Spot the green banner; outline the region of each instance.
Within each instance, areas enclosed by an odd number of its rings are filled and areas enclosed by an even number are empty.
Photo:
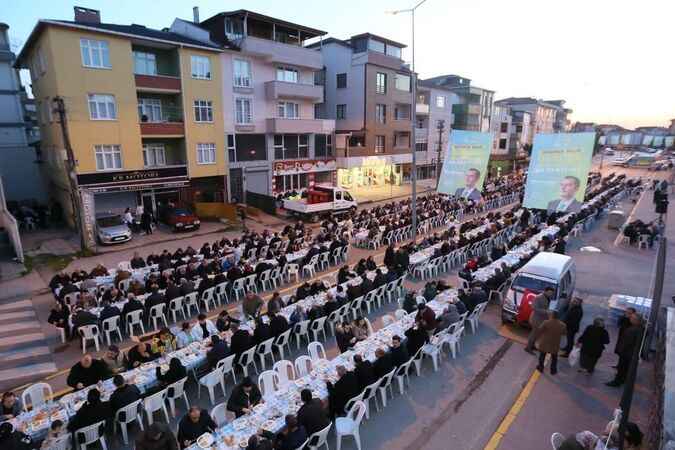
[[[492,135],[488,133],[460,130],[453,130],[450,135],[449,149],[444,162],[437,192],[466,198],[477,203],[483,199],[481,193],[485,177],[492,144]]]
[[[555,134],[537,134],[534,139],[533,149],[528,172],[523,205],[528,208],[546,209],[548,213],[559,212],[566,213],[579,211],[583,203],[588,173],[591,166],[595,133],[559,133]]]

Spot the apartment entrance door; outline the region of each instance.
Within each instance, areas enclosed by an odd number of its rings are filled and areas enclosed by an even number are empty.
[[[243,178],[243,174],[241,168],[231,169],[230,168],[231,200],[233,202],[240,203],[244,201]]]

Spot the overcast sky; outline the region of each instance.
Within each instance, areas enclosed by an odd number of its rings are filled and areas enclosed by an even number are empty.
[[[536,0],[428,0],[416,12],[416,69],[422,78],[451,73],[470,78],[475,85],[496,91],[496,99],[512,96],[530,96],[545,99],[565,99],[574,112],[571,120],[619,124],[629,128],[647,125],[668,125],[675,115],[675,0],[568,0],[564,1]],[[411,45],[410,19],[408,15],[390,15],[385,12],[414,5],[414,0],[341,0],[337,1],[255,0],[238,1],[226,0],[115,0],[93,1],[35,0],[17,1],[5,0],[0,16],[10,27],[10,38],[16,52],[20,49],[37,20],[43,18],[73,20],[73,4],[101,10],[102,21],[123,24],[138,23],[154,28],[169,26],[175,17],[192,19],[192,6],[199,6],[202,20],[218,12],[243,8],[327,31],[331,37],[343,38],[366,31]],[[403,58],[409,61],[412,53],[408,49]]]

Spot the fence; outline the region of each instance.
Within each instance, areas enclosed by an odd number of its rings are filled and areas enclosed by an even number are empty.
[[[249,191],[247,191],[245,196],[247,205],[255,207],[263,211],[268,214],[272,215],[276,215],[276,202],[274,198],[270,196]]]

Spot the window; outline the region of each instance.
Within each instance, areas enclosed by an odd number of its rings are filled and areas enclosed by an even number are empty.
[[[143,144],[143,158],[145,167],[157,167],[166,165],[165,153],[165,149],[163,144]]]
[[[404,133],[398,132],[400,133],[395,133],[394,138],[395,139],[394,146],[397,147],[409,147],[410,143],[409,137],[409,133]]]
[[[243,21],[240,19],[232,17],[225,18],[225,32],[226,36],[230,39],[238,39],[243,37]]]
[[[336,106],[336,119],[338,120],[342,120],[346,119],[346,104],[339,104],[337,105]]]
[[[250,98],[243,97],[235,98],[235,118],[236,124],[252,124],[252,102]]]
[[[383,135],[376,135],[375,138],[375,153],[384,153],[385,149],[385,136]]]
[[[382,104],[376,104],[375,113],[376,118],[376,122],[384,124],[385,122],[386,124],[386,105]]]
[[[116,110],[115,99],[113,95],[93,94],[89,94],[88,99],[90,118],[92,120],[116,120]]]
[[[437,96],[436,99],[436,107],[439,108],[445,108],[446,98],[445,96]]]
[[[82,63],[85,67],[98,68],[111,68],[109,53],[108,42],[96,40],[86,39],[82,38],[80,41]]]
[[[139,100],[138,109],[141,122],[162,122],[162,107],[160,99],[152,98],[143,98]]]
[[[213,115],[212,102],[204,100],[194,100],[194,106],[195,122],[213,122]]]
[[[251,69],[251,65],[249,61],[245,60],[238,59],[234,59],[233,65],[234,81],[234,87],[251,87],[252,83]]]
[[[216,147],[214,143],[197,143],[197,164],[216,164]]]
[[[383,42],[372,39],[369,39],[368,44],[368,49],[374,51],[381,53],[385,53],[385,45]]]
[[[144,75],[157,75],[156,59],[156,55],[151,53],[136,51],[133,52],[134,64],[134,73]]]
[[[395,57],[399,59],[401,58],[401,48],[399,47],[394,46],[390,45],[386,45],[386,53],[387,55]]]
[[[37,51],[37,70],[41,76],[43,74],[46,72],[46,61],[43,50],[40,47]]]
[[[523,126],[521,125],[517,125],[516,128],[516,132],[518,133],[522,133],[523,129]]]
[[[406,92],[410,92],[411,85],[410,80],[410,76],[401,74],[396,74],[395,77],[395,86],[397,90],[405,91]]]
[[[52,113],[51,102],[49,98],[47,97],[42,104],[43,115],[42,119],[45,124],[53,122],[53,117]]]
[[[315,157],[328,157],[333,156],[332,138],[332,134],[314,134],[315,144]]]
[[[209,58],[205,56],[195,55],[191,55],[191,66],[192,78],[200,79],[204,79],[208,80],[211,79],[210,62]]]
[[[278,81],[282,81],[294,83],[298,83],[298,72],[296,69],[285,67],[278,67],[276,73],[276,78]]]
[[[232,162],[236,162],[236,152],[235,135],[233,134],[228,134],[227,137],[227,143],[228,161]]]
[[[404,104],[397,104],[395,107],[394,114],[395,120],[410,120],[410,105]]]
[[[283,175],[275,176],[274,179],[275,192],[281,192],[295,190],[305,189],[309,187],[308,174],[306,173],[299,173],[301,174]]]
[[[386,88],[387,74],[378,72],[377,74],[376,72],[376,93],[383,94],[387,93],[386,92]]]
[[[336,75],[336,81],[337,87],[338,89],[347,87],[347,74],[345,73],[340,73]]]
[[[506,149],[507,141],[508,140],[504,138],[499,140],[499,149]]]
[[[508,123],[506,122],[502,122],[500,125],[500,131],[501,133],[505,133],[508,132]]]
[[[308,158],[309,150],[309,140],[308,135],[304,134],[298,135],[291,134],[285,135],[278,134],[274,136],[274,156],[276,160]]]
[[[96,167],[98,171],[114,170],[118,170],[122,168],[121,154],[120,145],[96,145],[95,147]]]
[[[299,107],[298,103],[288,102],[278,102],[277,112],[279,118],[293,119],[299,119]]]

